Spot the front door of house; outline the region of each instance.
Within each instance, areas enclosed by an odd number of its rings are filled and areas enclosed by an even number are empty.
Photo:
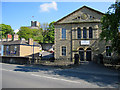
[[[86,51],[86,59],[87,61],[91,61],[91,49],[89,47]]]
[[[84,49],[82,48],[79,49],[80,60],[83,61],[84,61]]]

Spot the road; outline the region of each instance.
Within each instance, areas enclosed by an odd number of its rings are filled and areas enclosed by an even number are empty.
[[[100,81],[99,82],[93,81],[91,82],[84,79],[83,78],[83,77],[87,79],[88,79],[89,75],[90,76],[92,75],[81,73],[73,73],[65,71],[60,69],[58,70],[53,68],[43,67],[42,66],[38,68],[39,67],[26,66],[22,65],[18,65],[2,64],[2,68],[0,70],[2,70],[2,88],[91,88],[110,87],[116,87],[119,85],[111,83],[99,83],[101,82],[101,78],[106,78],[108,81],[109,82],[109,80],[117,81],[118,78],[114,76],[95,76],[90,78],[97,78],[95,79]],[[78,76],[80,77],[75,77]]]

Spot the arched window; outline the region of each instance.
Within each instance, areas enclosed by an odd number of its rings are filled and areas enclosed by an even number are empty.
[[[84,49],[83,48],[79,48],[79,51],[84,51]]]
[[[66,56],[66,47],[64,46],[62,46],[62,56]]]
[[[81,37],[81,29],[79,28],[77,30],[77,34],[79,40]]]
[[[84,49],[83,48],[79,48],[79,53],[81,62],[82,61],[84,61]]]
[[[93,36],[92,27],[89,27],[89,38],[93,38]]]
[[[92,49],[90,48],[85,49],[89,51]]]
[[[87,31],[85,26],[83,29],[83,38],[87,38]]]

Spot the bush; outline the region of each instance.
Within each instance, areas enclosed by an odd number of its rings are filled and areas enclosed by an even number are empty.
[[[107,64],[116,65],[120,64],[120,61],[118,57],[104,57],[104,61],[103,59],[104,64]]]

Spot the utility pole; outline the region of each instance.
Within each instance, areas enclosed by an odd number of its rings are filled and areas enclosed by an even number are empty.
[[[34,63],[34,41],[33,43],[33,65]]]

